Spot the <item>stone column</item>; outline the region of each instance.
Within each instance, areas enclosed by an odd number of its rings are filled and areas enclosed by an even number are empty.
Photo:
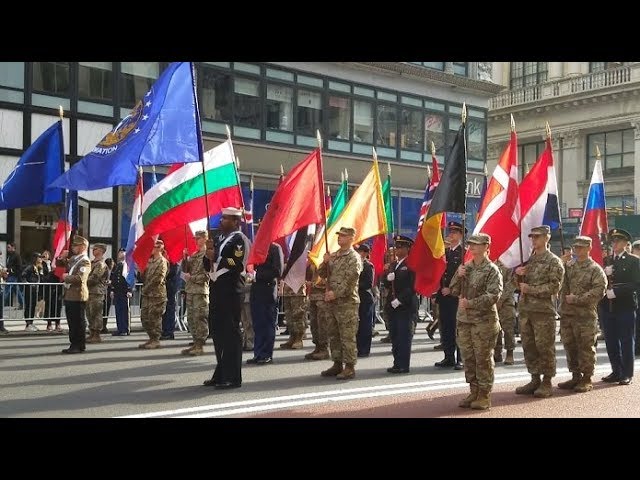
[[[575,76],[583,74],[582,69],[582,62],[565,62],[564,65],[564,76]]]
[[[559,133],[556,139],[554,137],[554,159],[557,164],[556,169],[558,188],[559,204],[566,204],[566,208],[583,208],[583,193],[578,187],[578,181],[584,180],[586,176],[585,169],[585,160],[586,156],[584,149],[583,135],[577,130],[568,130]],[[561,209],[563,215],[567,211]]]
[[[551,81],[560,79],[563,75],[563,62],[548,62],[548,80]]]
[[[444,69],[444,71],[445,73],[454,74],[453,66],[453,62],[445,62]]]

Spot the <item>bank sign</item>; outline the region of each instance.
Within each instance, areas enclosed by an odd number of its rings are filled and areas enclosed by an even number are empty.
[[[484,176],[479,174],[473,173],[467,173],[467,178],[466,191],[467,197],[471,197],[480,198],[484,181]]]

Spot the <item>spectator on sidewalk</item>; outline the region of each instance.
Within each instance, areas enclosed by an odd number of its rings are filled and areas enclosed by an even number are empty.
[[[32,253],[32,263],[24,269],[22,276],[24,281],[32,285],[25,286],[24,297],[24,307],[25,331],[35,332],[39,329],[33,324],[35,317],[36,309],[36,305],[42,298],[42,286],[40,284],[44,275],[42,267],[42,255],[38,252]]]

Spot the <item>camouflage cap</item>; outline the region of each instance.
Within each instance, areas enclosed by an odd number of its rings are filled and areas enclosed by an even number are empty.
[[[205,230],[199,230],[194,233],[194,237],[199,238],[203,238],[207,239],[208,237],[208,232]]]
[[[574,240],[573,244],[571,245],[574,247],[591,247],[592,245],[592,238],[587,236],[577,236]]]
[[[490,245],[491,243],[491,239],[490,235],[483,233],[477,233],[479,234],[472,235],[468,238],[467,243],[471,244],[484,245]]]
[[[619,238],[627,241],[630,242],[632,237],[631,236],[626,230],[616,228],[609,231],[609,236],[613,239]]]
[[[73,241],[72,240],[72,245],[83,245],[87,247],[89,246],[89,243],[87,239],[79,235],[75,235]]]
[[[551,231],[551,228],[547,225],[540,225],[542,226],[533,227],[528,235],[529,237],[541,235],[550,235]]]
[[[356,229],[351,227],[342,227],[335,233],[339,235],[355,236],[356,234]]]
[[[105,245],[101,243],[97,243],[93,245],[92,249],[96,249],[96,248],[100,249],[105,253],[107,249],[106,245]]]

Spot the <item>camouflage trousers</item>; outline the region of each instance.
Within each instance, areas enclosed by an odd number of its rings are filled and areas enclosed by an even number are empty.
[[[554,314],[533,312],[524,312],[520,311],[520,331],[525,361],[529,373],[535,375],[541,375],[552,377],[556,375],[556,353],[555,342],[556,322]]]
[[[327,302],[326,317],[328,321],[328,334],[332,361],[346,363],[355,365],[357,356],[356,336],[359,324],[358,307],[359,303],[349,302],[338,303],[334,302]]]
[[[104,295],[90,295],[88,300],[86,303],[86,315],[89,327],[91,331],[97,330],[98,331],[102,330],[103,326]]]
[[[498,322],[493,321],[483,321],[479,323],[466,323],[458,322],[457,327],[457,343],[461,351],[464,367],[466,382],[473,385],[477,385],[480,389],[490,392],[493,386],[495,365],[493,357],[494,348],[500,327]]]
[[[328,345],[328,334],[327,305],[323,300],[311,300],[309,303],[309,310],[310,326],[313,342],[317,347],[326,348]]]
[[[166,309],[167,299],[162,297],[155,297],[141,296],[140,320],[144,329],[152,341],[158,341],[162,332],[162,318]]]
[[[306,332],[307,324],[306,325],[307,303],[307,298],[303,296],[284,296],[284,311],[286,324],[290,334],[293,335],[297,334],[302,335]]]
[[[569,371],[573,373],[581,373],[585,376],[593,376],[596,362],[596,352],[595,343],[597,335],[597,317],[587,318],[570,315],[563,315],[560,321],[561,338],[566,354]]]
[[[253,349],[254,345],[254,339],[255,335],[253,327],[250,303],[245,302],[242,306],[241,311],[241,321],[243,329],[243,348]]]
[[[188,293],[187,296],[187,319],[190,332],[194,341],[198,341],[205,342],[209,334],[209,326],[208,322],[209,310],[209,295],[194,294]]]
[[[499,331],[495,348],[496,352],[501,352],[503,347],[503,334],[504,336],[504,346],[506,350],[515,350],[516,343],[515,342],[515,307],[510,305],[508,306],[503,306],[498,312],[501,330]]]

